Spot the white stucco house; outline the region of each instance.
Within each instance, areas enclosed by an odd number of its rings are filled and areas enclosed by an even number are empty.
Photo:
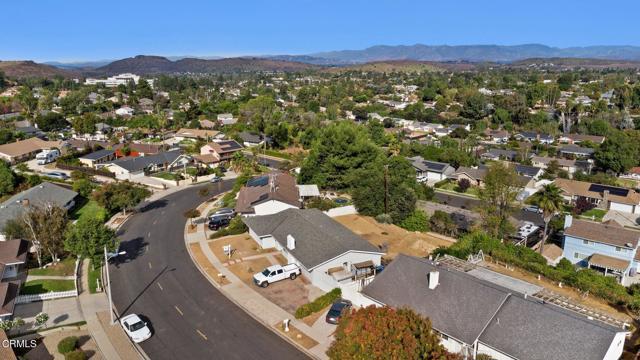
[[[275,248],[283,254],[289,263],[297,264],[301,268],[302,274],[315,286],[324,291],[329,291],[338,287],[343,290],[343,296],[348,298],[348,293],[357,285],[363,286],[373,277],[376,267],[380,265],[384,253],[361,237],[352,232],[344,226],[317,209],[288,209],[271,215],[243,217],[243,222],[248,226],[250,236],[258,243],[261,248]]]

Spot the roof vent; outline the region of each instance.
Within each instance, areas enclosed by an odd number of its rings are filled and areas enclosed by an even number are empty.
[[[439,271],[430,271],[428,275],[428,285],[429,289],[433,290],[434,289],[438,286],[439,282]]]
[[[296,243],[295,239],[291,234],[287,235],[287,248],[290,250],[294,250],[295,248]]]

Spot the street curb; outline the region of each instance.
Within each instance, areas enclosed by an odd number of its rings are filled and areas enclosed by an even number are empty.
[[[256,316],[244,306],[228,295],[226,291],[222,287],[209,277],[199,264],[195,261],[188,242],[186,236],[184,236],[184,242],[192,262],[205,278],[229,300],[263,326],[297,348],[312,359],[320,359],[308,350],[294,341],[284,335],[272,327],[272,326]],[[185,233],[186,234],[188,224],[185,220]]]

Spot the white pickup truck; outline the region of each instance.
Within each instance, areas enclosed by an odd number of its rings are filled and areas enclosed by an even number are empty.
[[[266,268],[262,271],[254,275],[253,278],[255,284],[261,287],[267,287],[271,283],[272,283],[289,278],[289,279],[294,280],[301,272],[300,268],[295,264],[288,264],[283,266],[279,265],[274,265]]]

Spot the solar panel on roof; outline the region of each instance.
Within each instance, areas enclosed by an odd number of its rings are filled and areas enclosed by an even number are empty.
[[[246,185],[246,186],[250,187],[254,187],[265,186],[269,183],[269,177],[267,176],[262,176],[260,177],[254,178],[249,180]]]
[[[597,192],[601,193],[608,190],[611,195],[626,197],[628,194],[629,190],[624,188],[614,187],[605,185],[597,184],[593,184],[589,186],[589,191]]]
[[[438,171],[442,170],[447,165],[445,164],[430,162],[425,162],[425,163],[430,169]]]

